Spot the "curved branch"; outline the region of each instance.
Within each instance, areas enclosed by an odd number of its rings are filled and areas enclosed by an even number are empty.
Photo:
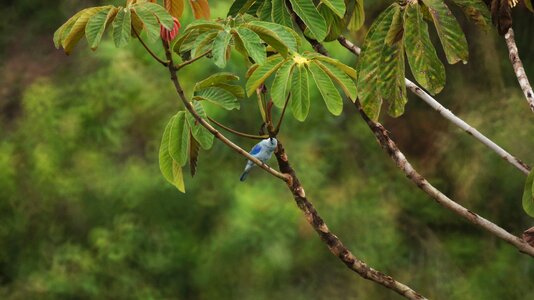
[[[184,67],[193,63],[205,56],[209,54],[211,51],[211,49],[210,49],[192,59],[188,60],[176,65],[175,68],[177,71]]]
[[[148,46],[142,39],[134,27],[132,25],[132,30],[135,35],[138,39],[141,44],[153,58],[161,64],[166,67],[169,63],[168,61],[166,62],[160,59]]]
[[[534,93],[524,69],[522,62],[519,56],[518,49],[515,40],[514,36],[514,32],[512,28],[510,28],[504,37],[508,48],[509,53],[509,57],[520,86],[531,109],[534,113]]]
[[[223,129],[238,136],[245,137],[243,138],[258,139],[265,139],[270,137],[267,135],[254,135],[240,132],[224,125],[223,124],[208,116],[207,119]]]
[[[280,171],[288,175],[293,179],[288,182],[288,186],[294,197],[296,203],[299,208],[304,214],[308,223],[313,227],[322,240],[328,247],[331,253],[338,258],[350,269],[366,279],[373,281],[386,287],[409,299],[418,300],[426,299],[408,286],[370,267],[364,262],[355,257],[344,245],[338,237],[331,232],[310,201],[306,198],[305,191],[289,161],[287,154],[285,152],[283,145],[279,141],[277,150],[275,154],[277,159]]]
[[[405,78],[406,87],[412,91],[416,95],[444,117],[445,118],[478,140],[490,149],[497,153],[501,157],[510,163],[525,174],[528,175],[531,169],[528,165],[509,153],[497,144],[485,136],[476,129],[458,117],[432,97],[421,88],[407,78]],[[361,49],[349,41],[345,37],[341,36],[337,39],[339,43],[356,55],[360,55]]]
[[[314,228],[321,238],[327,245],[331,252],[343,261],[349,268],[357,273],[364,278],[378,283],[398,293],[411,300],[425,300],[425,298],[406,285],[395,280],[390,276],[384,274],[371,268],[364,262],[356,258],[328,228],[311,203],[307,200],[304,190],[290,165],[284,150],[283,146],[279,143],[276,155],[280,169],[283,174],[276,171],[260,161],[229,140],[198,115],[189,101],[187,100],[178,80],[175,67],[172,61],[172,56],[168,44],[164,42],[164,46],[167,58],[170,62],[168,66],[172,81],[179,96],[187,110],[191,113],[200,124],[207,129],[218,139],[228,146],[255,163],[273,175],[285,181],[294,196],[298,206],[304,213],[307,221]]]

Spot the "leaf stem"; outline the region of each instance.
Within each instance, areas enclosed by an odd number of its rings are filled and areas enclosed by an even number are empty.
[[[132,25],[132,30],[142,45],[152,57],[156,60],[161,64],[166,67],[168,66],[169,62],[170,61],[164,61],[159,58],[147,45],[140,36],[133,26]]]
[[[175,68],[178,71],[182,68],[188,65],[193,63],[198,60],[207,55],[212,51],[210,50],[208,50],[206,51],[200,55],[192,59],[188,60],[176,65]]]
[[[240,132],[224,125],[212,118],[208,116],[208,120],[212,122],[221,128],[229,132],[241,137],[253,139],[265,139],[269,137],[268,135],[254,135]]]
[[[284,104],[282,112],[276,127],[274,131],[275,136],[276,135],[278,134],[281,127],[282,122],[285,115],[286,109],[288,105],[291,93],[288,93],[288,95]]]

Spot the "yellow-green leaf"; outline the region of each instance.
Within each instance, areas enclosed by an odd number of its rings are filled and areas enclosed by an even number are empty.
[[[294,69],[292,73],[291,94],[291,105],[293,114],[296,119],[300,121],[304,121],[308,115],[310,106],[309,89],[309,79],[308,72],[304,64],[297,64]]]
[[[293,60],[287,60],[277,71],[270,90],[273,103],[278,107],[283,107],[287,98],[291,85],[291,78],[290,76],[295,63]]]
[[[346,10],[345,0],[321,0],[321,3],[325,5],[331,9],[335,14],[341,18],[343,18]]]
[[[187,123],[186,119],[186,115],[184,111],[179,111],[175,116],[172,123],[169,136],[169,153],[173,160],[177,162],[179,166],[183,166],[187,161],[188,150],[189,144],[189,135],[190,129]]]
[[[211,87],[204,89],[200,90],[192,99],[196,101],[200,101],[204,100],[210,102],[223,108],[227,110],[239,109],[240,105],[236,98],[233,94],[226,90],[222,88],[218,87]]]
[[[253,95],[258,87],[265,82],[266,79],[281,66],[284,61],[280,55],[276,55],[268,58],[264,64],[257,67],[253,66],[250,68],[256,68],[248,80],[246,84],[246,89],[248,97],[249,96]]]
[[[532,170],[529,174],[527,178],[525,183],[524,190],[522,198],[522,205],[526,213],[532,217],[534,217],[534,170]]]
[[[131,33],[131,11],[125,8],[121,8],[118,12],[113,22],[113,36],[116,47],[122,47],[126,45],[130,41]]]
[[[339,93],[334,84],[327,73],[313,61],[307,65],[309,70],[320,93],[328,109],[332,114],[336,116],[340,115],[343,109],[343,102],[341,97]]]
[[[110,6],[109,8],[100,11],[90,18],[85,28],[85,32],[88,43],[92,50],[96,50],[100,42],[104,32],[108,25],[112,22],[118,11],[118,9]]]
[[[182,175],[180,166],[173,160],[169,152],[169,147],[170,133],[171,129],[175,116],[173,116],[166,125],[162,138],[159,150],[159,164],[160,170],[166,180],[172,184],[182,192],[185,192],[185,188]]]
[[[61,43],[64,49],[65,53],[70,54],[73,48],[77,43],[85,34],[85,28],[90,18],[102,10],[110,8],[112,6],[103,6],[101,7],[95,7],[84,10],[73,24],[68,33],[64,32],[62,38]]]
[[[325,20],[320,14],[316,8],[313,0],[290,0],[291,5],[294,12],[299,16],[310,31],[314,38],[319,41],[323,41],[327,34],[327,25]]]
[[[357,96],[356,84],[344,71],[336,66],[325,61],[318,60],[314,60],[313,63],[320,67],[333,81],[339,85],[344,92],[346,96],[350,98],[352,102],[355,101]]]

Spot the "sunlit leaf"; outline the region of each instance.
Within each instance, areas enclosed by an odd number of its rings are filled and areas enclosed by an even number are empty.
[[[330,8],[333,12],[341,18],[343,18],[346,10],[345,0],[321,0],[321,3],[325,5]]]
[[[243,45],[249,56],[253,59],[255,63],[262,64],[266,61],[266,52],[265,47],[262,42],[259,36],[253,31],[249,29],[244,27],[236,28],[236,31],[239,36],[241,41],[242,41]]]
[[[72,25],[68,27],[68,31],[64,31],[62,35],[61,43],[63,47],[66,54],[70,54],[73,48],[84,35],[85,33],[85,28],[90,18],[97,14],[99,12],[111,8],[111,6],[104,6],[100,7],[94,7],[84,10],[77,18]]]
[[[236,98],[233,94],[226,90],[222,88],[218,87],[208,87],[210,88],[203,89],[196,93],[192,100],[200,101],[204,100],[210,102],[223,108],[227,110],[239,109],[240,105]]]
[[[174,26],[174,22],[173,18],[167,10],[163,7],[158,4],[154,3],[146,2],[139,2],[138,4],[134,5],[134,8],[137,9],[137,7],[144,7],[150,11],[155,15],[158,20],[160,24],[168,30],[172,30]]]
[[[522,205],[526,213],[532,217],[534,217],[534,170],[532,170],[529,174],[526,180],[523,193],[522,200]]]
[[[308,115],[310,106],[309,89],[309,85],[308,72],[304,64],[297,64],[294,68],[292,73],[291,92],[291,105],[294,117],[300,121],[304,121]]]
[[[104,32],[107,26],[112,22],[114,18],[117,13],[118,9],[110,6],[109,8],[101,10],[90,18],[85,28],[85,32],[88,43],[92,50],[96,50],[100,42]]]
[[[128,44],[130,40],[131,34],[131,10],[124,8],[119,10],[113,22],[113,36],[116,47],[122,47]]]
[[[148,38],[153,41],[156,41],[160,36],[160,25],[156,16],[144,5],[136,6],[134,8],[135,13],[142,22],[147,33]]]
[[[169,153],[173,159],[173,160],[177,162],[179,166],[183,166],[187,161],[188,150],[189,144],[189,133],[190,129],[187,123],[186,118],[186,114],[184,111],[180,111],[174,116],[169,135]]]
[[[58,50],[61,45],[62,47],[62,41],[64,38],[72,28],[74,24],[78,19],[87,9],[83,9],[85,10],[80,11],[70,18],[62,25],[55,31],[53,38],[54,44]]]
[[[284,26],[291,27],[292,27],[293,22],[290,14],[285,3],[285,0],[272,0],[272,10],[271,15],[273,22],[277,23]]]
[[[208,51],[209,49],[213,48],[213,43],[215,39],[222,31],[218,31],[212,30],[213,31],[208,31],[201,34],[197,37],[192,47],[191,46],[192,57],[197,57],[197,56],[202,54],[204,51]]]
[[[250,29],[260,36],[261,39],[274,48],[283,56],[286,57],[288,54],[288,49],[294,51],[298,51],[298,41],[296,37],[291,32],[289,28],[274,23],[259,21],[253,21],[245,24],[242,26]]]
[[[348,25],[348,29],[351,31],[356,31],[360,29],[363,25],[365,20],[365,14],[363,0],[355,0],[355,5]]]
[[[182,169],[178,164],[176,161],[173,161],[172,171],[173,175],[173,179],[174,183],[173,183],[178,190],[183,193],[185,193],[185,184],[184,182]]]
[[[226,66],[228,56],[229,46],[230,41],[232,36],[229,32],[225,31],[220,31],[215,38],[213,44],[212,53],[214,62],[218,67],[223,68]]]
[[[322,41],[326,37],[327,31],[327,25],[323,17],[320,15],[313,2],[313,0],[289,0],[295,13],[299,16],[310,31],[315,39]]]
[[[266,62],[262,65],[258,66],[250,76],[246,84],[246,89],[248,97],[249,96],[253,95],[258,87],[265,82],[268,77],[279,68],[284,61],[282,57],[278,55],[272,56],[268,58]]]
[[[185,192],[185,188],[183,180],[183,175],[181,175],[181,169],[175,161],[172,158],[169,152],[169,147],[170,133],[173,122],[175,118],[174,115],[166,125],[162,138],[159,150],[159,165],[161,172],[166,180],[172,184],[178,189],[182,192]]]
[[[336,116],[340,115],[343,109],[343,102],[341,97],[339,93],[334,84],[327,73],[320,67],[312,61],[308,66],[309,70],[320,93],[328,109],[332,114]]]
[[[231,73],[227,72],[221,72],[212,75],[205,79],[196,83],[195,86],[194,90],[197,91],[207,88],[216,86],[221,83],[226,83],[226,82],[239,80],[239,77]]]
[[[290,76],[295,63],[293,60],[286,60],[276,73],[275,78],[270,89],[271,93],[271,97],[274,104],[278,107],[283,107],[288,95],[288,93],[291,87],[291,78]]]
[[[193,136],[199,143],[202,149],[209,150],[212,146],[214,138],[213,134],[199,123],[189,112],[187,112],[186,119],[191,129]],[[193,101],[192,104],[196,112],[202,119],[207,120],[207,116],[202,105],[199,101]]]
[[[344,91],[345,95],[355,102],[357,95],[356,84],[346,73],[335,65],[329,63],[325,61],[319,60],[314,60],[314,63],[321,67],[326,74]]]

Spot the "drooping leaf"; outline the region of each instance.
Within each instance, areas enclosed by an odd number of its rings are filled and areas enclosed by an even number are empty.
[[[226,90],[222,88],[218,87],[208,87],[210,88],[203,89],[196,93],[192,100],[200,101],[204,100],[210,102],[219,106],[227,110],[239,109],[240,105],[236,98],[233,94]]]
[[[490,13],[488,8],[482,0],[452,0],[457,5],[463,10],[464,14],[468,16],[474,23],[483,28],[486,29],[490,28],[491,20]]]
[[[203,18],[207,20],[211,19],[210,18],[210,8],[208,2],[208,0],[189,0],[191,6],[194,14],[195,19],[199,19]]]
[[[312,57],[317,60],[323,61],[333,65],[341,70],[349,76],[354,79],[357,79],[357,74],[356,70],[339,61],[336,59],[326,56],[318,54],[314,54]]]
[[[198,141],[202,149],[206,150],[210,149],[213,143],[214,137],[212,133],[204,127],[187,111],[186,119],[188,123],[194,138]],[[202,105],[199,101],[193,101],[192,104],[194,108],[197,113],[202,119],[207,120],[207,116],[204,109]]]
[[[271,15],[273,22],[274,22],[281,25],[289,27],[292,27],[293,22],[290,14],[285,3],[285,0],[272,0],[272,10]]]
[[[522,198],[522,205],[526,213],[532,217],[534,217],[534,170],[529,173],[525,183],[524,190]]]
[[[343,102],[341,97],[337,89],[332,81],[326,72],[320,67],[312,61],[308,66],[308,68],[321,95],[328,109],[332,114],[336,116],[340,115],[343,109]]]
[[[249,96],[253,95],[258,87],[265,82],[266,79],[281,66],[284,61],[280,55],[276,55],[268,58],[264,64],[257,67],[251,75],[246,84],[246,89],[248,97]]]
[[[169,144],[171,127],[175,117],[173,116],[166,125],[162,138],[159,150],[159,165],[161,172],[166,180],[175,186],[179,190],[182,192],[185,192],[185,188],[183,180],[183,176],[181,176],[181,170],[177,164],[173,160],[169,152]],[[177,170],[180,169],[180,171]]]
[[[212,31],[208,31],[201,34],[196,38],[196,40],[191,48],[191,53],[192,57],[196,57],[202,54],[203,52],[213,48],[213,43],[218,34],[222,32],[223,31],[219,31],[213,30]]]
[[[84,10],[79,16],[68,29],[68,31],[64,31],[62,35],[61,43],[63,47],[66,54],[70,54],[73,48],[84,35],[86,26],[91,17],[103,10],[111,8],[111,6],[103,6],[101,7],[94,7]]]
[[[337,39],[342,33],[345,28],[345,24],[342,18],[341,18],[326,5],[319,5],[318,10],[325,20],[327,25],[327,35],[324,40],[326,42],[332,41]]]
[[[468,47],[466,38],[458,22],[443,0],[422,0],[428,7],[436,29],[448,61],[451,65],[459,61],[467,62],[468,58]]]
[[[198,142],[195,139],[190,131],[189,155],[189,160],[190,172],[192,177],[196,174],[198,159],[200,147]]]
[[[63,40],[65,36],[67,36],[71,29],[74,24],[78,19],[87,9],[78,12],[73,16],[70,18],[62,25],[55,31],[53,38],[54,44],[58,50],[61,45],[62,47],[62,40]]]
[[[220,83],[215,86],[221,88],[233,94],[235,97],[240,98],[245,98],[245,92],[242,86],[237,85],[233,85],[225,83]]]
[[[85,28],[85,32],[88,43],[92,50],[96,50],[100,42],[104,32],[106,28],[113,20],[117,13],[118,9],[110,6],[109,8],[101,10],[90,18]]]
[[[229,50],[229,44],[232,37],[230,33],[226,31],[220,31],[214,39],[212,53],[214,62],[219,68],[223,68],[226,66]]]
[[[214,21],[204,20],[195,20],[195,21],[188,25],[185,30],[186,33],[194,30],[198,30],[202,32],[204,31],[215,30],[224,30],[225,28],[223,24]]]
[[[298,51],[298,41],[296,37],[291,33],[289,28],[274,23],[259,21],[253,21],[245,24],[242,26],[250,29],[260,36],[261,39],[274,48],[283,56],[286,57],[288,54],[288,49],[294,51]]]
[[[153,41],[156,41],[160,36],[160,25],[157,18],[155,14],[144,5],[135,5],[133,9],[136,16],[140,19],[143,24],[143,26],[147,33],[148,38]]]
[[[257,1],[253,0],[235,0],[229,10],[228,15],[229,16],[235,16],[240,13],[244,13],[249,10],[249,8]]]
[[[113,22],[113,34],[114,42],[116,47],[122,47],[128,44],[130,40],[131,34],[131,10],[124,8],[119,10]]]
[[[291,87],[291,77],[290,76],[295,63],[293,60],[286,60],[276,73],[275,78],[270,89],[271,93],[271,97],[274,104],[278,107],[283,107],[287,98],[289,91]]]
[[[168,12],[174,17],[178,19],[182,16],[184,9],[184,0],[164,0],[164,5]]]
[[[264,0],[263,4],[261,6],[258,10],[258,18],[263,21],[271,22],[272,21],[271,17],[272,5],[271,0]]]
[[[165,8],[158,4],[149,2],[139,2],[133,6],[135,7],[133,8],[137,9],[137,7],[144,7],[150,11],[155,15],[158,20],[159,23],[168,30],[172,30],[174,26],[174,21],[172,16],[171,15]]]
[[[189,135],[190,129],[187,123],[186,118],[186,113],[183,111],[179,111],[175,116],[173,122],[171,126],[169,137],[169,153],[173,159],[173,160],[177,162],[179,166],[183,166],[187,161],[188,150],[189,144]]]
[[[363,26],[365,19],[365,14],[363,0],[355,0],[355,5],[348,25],[348,29],[353,32],[358,30]]]
[[[430,40],[427,24],[423,20],[421,12],[417,4],[408,4],[405,10],[405,27],[404,42],[409,64],[413,74],[418,83],[426,89],[432,94],[437,94],[443,89],[445,82],[445,70],[443,65],[437,56],[436,51]]]
[[[314,38],[319,41],[323,41],[327,34],[327,25],[325,20],[320,14],[316,8],[312,0],[290,0],[291,5],[294,12],[299,16],[310,31]]]
[[[194,90],[197,91],[207,88],[216,86],[221,83],[225,83],[229,81],[234,81],[239,80],[239,77],[231,73],[227,72],[221,72],[212,75],[205,79],[201,81],[196,83],[195,86]]]
[[[325,61],[318,60],[314,60],[314,63],[321,67],[326,74],[337,84],[341,87],[347,97],[351,98],[351,101],[355,101],[357,96],[356,84],[354,82],[345,72],[336,66]]]
[[[378,87],[382,98],[389,103],[389,114],[394,117],[398,117],[404,113],[404,107],[407,102],[405,79],[404,46],[402,37],[404,32],[403,27],[403,15],[401,10],[397,9],[392,19],[391,25],[386,36],[386,42],[381,54],[380,63],[380,71],[378,81]]]
[[[241,41],[249,56],[253,59],[255,63],[262,64],[266,61],[266,52],[265,47],[262,42],[259,36],[253,31],[249,29],[244,27],[236,28],[236,31],[239,36]]]
[[[333,12],[341,18],[343,18],[346,10],[345,0],[321,0],[321,3],[325,5],[330,8]]]
[[[304,64],[297,64],[294,68],[292,73],[291,92],[291,105],[294,117],[300,121],[304,121],[309,113],[310,104],[309,91],[309,87],[308,72]]]
[[[358,71],[358,78],[357,82],[358,96],[364,111],[371,119],[376,120],[379,115],[383,100],[378,87],[378,82],[380,75],[382,51],[386,45],[386,38],[395,13],[401,9],[398,4],[393,4],[383,11],[373,23],[366,36],[357,67]]]

